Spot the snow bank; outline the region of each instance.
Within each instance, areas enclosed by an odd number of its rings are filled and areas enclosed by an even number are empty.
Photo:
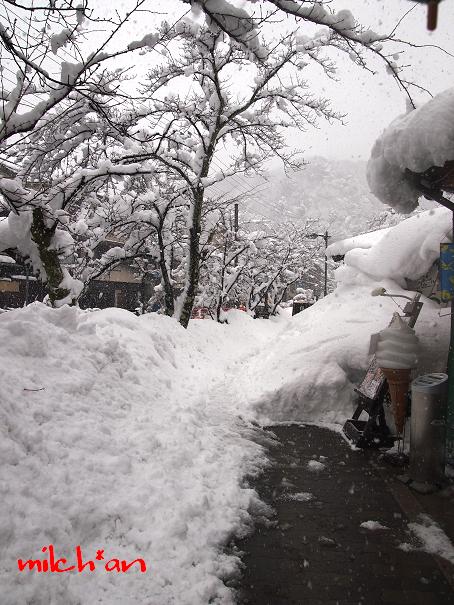
[[[218,366],[206,357],[221,348],[218,329],[185,331],[172,319],[150,315],[139,317],[117,308],[87,313],[68,306],[54,311],[39,303],[0,315],[1,395],[0,481],[2,497],[0,512],[2,605],[30,602],[75,605],[80,603],[186,605],[233,602],[231,592],[222,581],[236,571],[238,558],[221,553],[222,545],[233,532],[241,532],[249,523],[248,508],[256,502],[256,495],[242,483],[245,473],[254,472],[262,463],[262,449],[250,438],[255,435],[249,425],[229,413],[225,400],[217,389]],[[17,559],[44,559],[41,548],[53,543],[57,556],[75,562],[75,546],[81,545],[85,560],[95,560],[96,551],[103,548],[106,561],[96,561],[96,571],[57,573],[18,572]],[[130,561],[143,557],[148,569],[144,574],[134,568],[126,573],[106,572],[103,563],[112,558]]]
[[[420,193],[404,176],[407,169],[415,173],[422,173],[434,166],[443,167],[446,162],[454,159],[454,122],[452,118],[454,114],[454,87],[438,95],[422,106],[394,120],[382,134],[373,147],[368,165],[367,176],[371,190],[382,202],[390,205],[400,212],[409,213],[417,207]]]
[[[384,327],[391,316],[395,306],[388,300],[379,301],[369,295],[373,285],[363,284],[351,286],[339,286],[334,293],[320,300],[316,304],[284,322],[281,330],[259,358],[252,360],[245,371],[249,385],[244,386],[249,395],[251,414],[263,424],[293,420],[307,422],[342,422],[351,415],[353,386],[361,378],[367,363],[367,354],[370,335]],[[365,299],[369,306],[365,307]]]
[[[395,294],[410,295],[404,288],[406,279],[416,279],[427,271],[439,254],[439,241],[445,241],[450,233],[450,212],[442,208],[414,216],[390,229],[368,249],[357,248],[346,253],[345,264],[336,270],[337,289],[308,309],[287,320],[282,319],[282,327],[259,357],[251,359],[243,374],[243,384],[248,396],[250,414],[261,422],[291,421],[341,423],[351,416],[354,404],[353,389],[362,379],[370,358],[368,354],[370,336],[388,326],[394,312],[400,310],[395,301],[387,297],[373,297],[370,293],[380,285]],[[444,371],[448,349],[449,331],[449,316],[440,313],[439,305],[423,297],[424,306],[415,327],[420,343],[418,373]],[[402,299],[396,298],[397,303],[401,305]]]

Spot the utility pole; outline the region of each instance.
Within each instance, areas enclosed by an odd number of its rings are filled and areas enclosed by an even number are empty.
[[[310,239],[323,238],[325,247],[324,262],[324,297],[328,296],[327,295],[328,267],[328,261],[326,253],[326,250],[328,246],[328,241],[330,237],[327,229],[324,234],[312,233],[307,234],[306,237]]]
[[[326,252],[328,245],[328,241],[329,237],[328,232],[326,229],[324,236],[325,247],[324,264],[324,297],[328,296],[327,295],[327,287],[328,267],[328,261]]]
[[[234,203],[234,236],[236,242],[238,240],[239,220],[239,207],[238,203]],[[236,256],[234,261],[234,265],[237,266],[238,264],[238,256]]]

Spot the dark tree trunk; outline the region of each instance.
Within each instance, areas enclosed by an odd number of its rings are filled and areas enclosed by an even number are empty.
[[[57,249],[49,249],[56,229],[56,223],[52,227],[48,227],[45,222],[43,212],[41,208],[37,208],[33,210],[33,218],[31,228],[31,232],[32,240],[36,243],[38,250],[40,259],[47,276],[47,280],[46,285],[50,302],[53,307],[56,307],[59,300],[62,300],[70,294],[69,290],[59,287],[64,277]]]
[[[204,191],[202,188],[199,188],[194,199],[194,204],[192,225],[189,231],[189,263],[186,289],[182,303],[182,307],[179,319],[180,324],[187,329],[191,316],[199,281],[200,265],[200,248],[199,243],[200,239],[202,211]]]
[[[158,232],[158,240],[160,255],[159,263],[162,279],[164,290],[165,314],[169,316],[173,316],[175,311],[174,296],[174,292],[172,284],[170,278],[167,266],[165,255],[165,248],[161,229]]]

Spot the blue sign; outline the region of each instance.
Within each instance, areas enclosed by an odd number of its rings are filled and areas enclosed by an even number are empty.
[[[446,302],[451,301],[454,297],[454,243],[442,243],[440,246],[440,279],[441,301]]]

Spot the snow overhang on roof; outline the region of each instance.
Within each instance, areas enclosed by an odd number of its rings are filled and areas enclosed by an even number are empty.
[[[400,213],[409,213],[415,209],[422,194],[437,201],[449,208],[454,209],[454,204],[440,195],[440,190],[449,191],[454,190],[454,180],[452,176],[454,153],[454,87],[437,95],[425,104],[394,120],[384,131],[373,147],[367,169],[367,179],[372,192],[384,203],[390,205]]]
[[[327,257],[331,258],[337,256],[343,256],[352,249],[360,248],[361,249],[368,249],[380,241],[385,234],[389,232],[391,228],[385,228],[383,229],[377,230],[361,234],[342,240],[340,240],[329,245],[326,250]]]
[[[7,264],[16,264],[16,261],[11,257],[5,254],[0,254],[0,263]]]

